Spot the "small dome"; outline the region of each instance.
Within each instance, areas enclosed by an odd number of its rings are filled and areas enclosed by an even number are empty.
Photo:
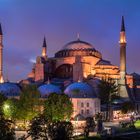
[[[7,82],[5,83],[1,83],[0,86],[0,93],[5,95],[6,96],[19,96],[21,91],[19,86],[18,85],[14,83]]]
[[[97,97],[95,92],[93,88],[89,85],[86,83],[81,82],[78,82],[74,83],[70,85],[65,89],[64,93],[66,94],[71,98],[96,98]]]
[[[62,50],[75,50],[88,49],[94,49],[94,47],[90,44],[84,41],[78,40],[74,41],[68,43],[64,46]]]
[[[41,97],[46,97],[50,95],[52,93],[56,93],[61,94],[61,92],[60,88],[52,84],[44,84],[42,85],[38,88],[38,89],[41,94]]]

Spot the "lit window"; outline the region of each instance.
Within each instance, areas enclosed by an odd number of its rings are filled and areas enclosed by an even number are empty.
[[[89,103],[87,103],[87,107],[89,107]]]

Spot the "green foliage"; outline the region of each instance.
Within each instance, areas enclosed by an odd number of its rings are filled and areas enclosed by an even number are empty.
[[[124,102],[122,105],[122,111],[123,113],[127,113],[131,111],[134,111],[135,108],[133,103],[130,101],[126,101],[128,102]]]
[[[17,110],[18,112],[18,99],[13,99],[15,98],[11,99],[8,99],[4,102],[2,107],[3,109],[4,116],[5,118],[9,118],[13,120],[17,119],[18,118],[17,114],[18,116]]]
[[[40,113],[40,104],[41,106],[40,99],[40,95],[39,91],[38,91],[36,86],[32,85],[27,85],[25,86],[24,86],[20,95],[20,97],[18,107],[18,111],[19,119],[26,120],[30,120],[36,116]]]
[[[134,124],[137,129],[140,129],[140,120],[137,120]]]
[[[12,127],[13,124],[11,120],[8,120],[1,116],[0,117],[0,140],[15,140],[15,133],[13,128]]]
[[[0,115],[4,114],[3,113],[3,108],[2,108],[4,101],[8,100],[7,99],[6,95],[5,97],[1,92],[0,94]]]
[[[44,104],[44,110],[45,116],[46,116],[48,120],[52,121],[56,121],[69,120],[73,111],[73,107],[72,103],[67,95],[63,94],[57,94],[53,93],[49,95]]]

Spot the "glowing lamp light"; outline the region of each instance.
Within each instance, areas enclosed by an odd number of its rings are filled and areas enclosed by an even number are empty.
[[[44,52],[42,52],[42,56],[44,56],[45,58],[46,54],[45,52]]]
[[[120,39],[119,43],[126,43],[126,39],[125,32],[121,32],[120,35]]]
[[[4,80],[2,75],[0,78],[0,83],[4,83]]]
[[[125,37],[121,37],[119,43],[126,43],[126,41]]]
[[[5,109],[9,109],[11,107],[7,104],[5,104],[4,107]]]

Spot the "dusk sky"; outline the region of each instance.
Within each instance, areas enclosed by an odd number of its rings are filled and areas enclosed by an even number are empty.
[[[126,32],[127,40],[127,72],[130,73],[135,72],[140,73],[140,0],[0,0],[0,22],[2,26],[4,38],[4,43],[3,41],[4,49],[4,76],[6,80],[7,76],[10,81],[22,80],[26,78],[28,73],[30,72],[33,64],[31,61],[36,59],[36,56],[41,55],[42,44],[44,35],[46,36],[47,43],[48,47],[48,51],[47,53],[49,57],[53,57],[55,53],[63,47],[67,43],[71,41],[76,40],[76,34],[79,33],[81,40],[91,43],[97,50],[101,52],[104,59],[109,60],[114,64],[119,66],[119,43],[118,45],[119,37],[121,20],[121,16],[124,15],[125,19]]]

